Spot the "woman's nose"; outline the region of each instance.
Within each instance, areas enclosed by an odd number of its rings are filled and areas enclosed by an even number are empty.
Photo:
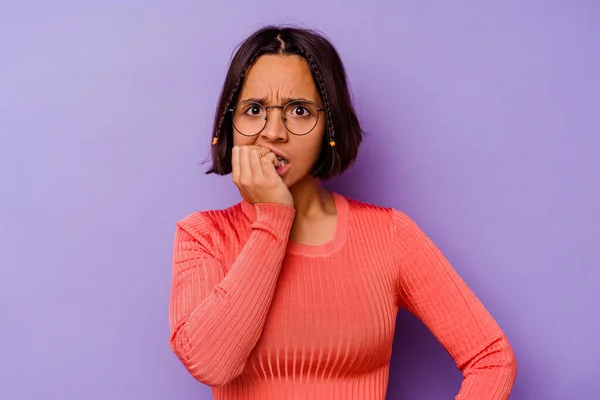
[[[288,137],[288,132],[282,120],[282,109],[273,107],[268,109],[267,119],[265,127],[261,133],[261,136],[265,139],[271,141],[287,141]]]

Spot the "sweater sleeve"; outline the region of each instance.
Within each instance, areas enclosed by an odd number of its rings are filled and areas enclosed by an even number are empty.
[[[193,230],[185,223],[178,222],[174,240],[173,273],[170,300],[170,325],[171,329],[170,344],[172,350],[195,379],[210,386],[223,386],[241,373],[250,354],[261,334],[274,293],[295,212],[294,207],[272,204],[256,204],[257,219],[252,226],[252,232],[233,265],[225,267],[212,247],[216,244],[210,234],[216,235],[214,223],[204,216]]]
[[[399,304],[407,309],[424,323],[450,354],[463,374],[463,381],[456,400],[508,400],[516,375],[516,363],[513,351],[505,335],[495,321],[475,295],[448,262],[440,251],[412,220],[401,212],[395,211],[394,218],[396,245],[396,259],[399,273],[398,277],[398,290]]]

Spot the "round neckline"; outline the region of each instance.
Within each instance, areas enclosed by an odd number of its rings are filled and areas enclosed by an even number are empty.
[[[287,252],[307,256],[321,256],[330,255],[339,251],[346,241],[348,228],[348,214],[349,208],[347,200],[342,196],[334,192],[329,192],[333,195],[337,216],[336,227],[334,236],[331,240],[319,245],[311,245],[299,243],[288,239]]]
[[[330,191],[333,197],[336,209],[337,218],[334,236],[331,240],[319,245],[311,245],[299,243],[288,239],[287,248],[287,252],[293,254],[311,257],[327,256],[338,252],[345,243],[348,235],[349,215],[349,205],[347,199],[343,196],[335,192]],[[253,223],[256,219],[256,212],[254,206],[242,199],[242,209],[247,218]]]

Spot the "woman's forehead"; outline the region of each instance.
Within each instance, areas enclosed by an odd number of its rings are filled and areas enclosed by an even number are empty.
[[[316,86],[313,80],[311,72],[307,62],[304,58],[297,56],[285,56],[267,55],[259,58],[249,69],[244,80],[240,94],[241,97],[265,98],[274,96],[292,98],[311,98],[318,94]]]

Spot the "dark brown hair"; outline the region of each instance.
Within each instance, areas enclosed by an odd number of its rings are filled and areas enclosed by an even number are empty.
[[[315,177],[323,180],[342,173],[355,161],[361,141],[363,133],[352,104],[345,71],[343,64],[334,46],[321,34],[311,30],[292,27],[267,26],[255,32],[240,44],[232,59],[221,93],[215,116],[213,128],[213,138],[218,138],[218,143],[212,146],[212,167],[205,173],[227,174],[232,171],[231,158],[233,143],[233,129],[229,110],[236,102],[247,70],[261,55],[299,55],[307,60],[314,80],[324,104],[326,117],[326,130],[321,153],[311,173]],[[333,148],[329,144],[332,139],[336,142]]]

